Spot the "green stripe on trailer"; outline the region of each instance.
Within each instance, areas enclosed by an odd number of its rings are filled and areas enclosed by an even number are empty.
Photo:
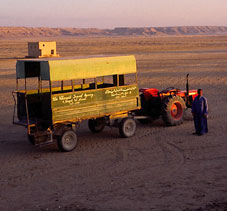
[[[53,123],[61,121],[72,120],[76,121],[79,120],[94,118],[101,116],[111,115],[117,112],[126,111],[136,110],[136,109],[140,108],[139,91],[137,85],[129,85],[131,86],[126,86],[110,88],[95,90],[83,91],[71,93],[65,93],[52,95],[51,105],[52,109],[52,119]]]

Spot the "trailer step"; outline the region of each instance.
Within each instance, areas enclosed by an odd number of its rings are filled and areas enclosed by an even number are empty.
[[[31,122],[31,120],[29,125],[27,121],[28,120],[21,120],[19,121],[14,121],[13,124],[19,125],[23,126],[28,127],[28,126],[33,127],[35,126],[35,122]],[[31,125],[31,123],[32,123],[32,124]]]
[[[51,145],[56,141],[53,140],[49,140],[47,141],[42,143],[36,144],[35,145],[35,146],[42,147],[46,146]]]

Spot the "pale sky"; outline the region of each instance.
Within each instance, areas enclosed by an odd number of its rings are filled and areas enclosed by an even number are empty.
[[[17,26],[40,27],[64,27],[87,28],[105,28],[124,27],[179,26],[227,26],[227,0],[66,0],[62,1],[58,0],[0,0],[0,26]]]

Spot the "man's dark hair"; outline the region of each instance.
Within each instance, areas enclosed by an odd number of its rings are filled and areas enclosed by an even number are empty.
[[[203,90],[201,89],[199,89],[198,88],[197,93],[199,93]]]

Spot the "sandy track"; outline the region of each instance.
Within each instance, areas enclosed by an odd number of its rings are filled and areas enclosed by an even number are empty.
[[[152,86],[160,89],[170,86],[174,86],[184,89],[185,77],[186,73],[190,72],[190,88],[202,87],[208,100],[211,111],[209,118],[209,133],[201,138],[191,134],[194,130],[190,112],[187,112],[184,124],[176,127],[165,127],[160,119],[148,125],[137,124],[137,132],[135,137],[128,139],[122,139],[117,129],[106,128],[102,133],[94,135],[88,131],[85,121],[78,130],[79,143],[76,150],[70,153],[60,153],[55,146],[36,148],[28,144],[25,129],[11,124],[12,117],[13,103],[10,93],[14,87],[11,62],[8,68],[2,67],[0,77],[1,94],[0,135],[0,210],[35,210],[142,210],[226,210],[227,192],[227,96],[227,56],[223,53],[205,53],[201,54],[195,53],[181,52],[162,55],[150,54],[137,54],[140,87]]]

